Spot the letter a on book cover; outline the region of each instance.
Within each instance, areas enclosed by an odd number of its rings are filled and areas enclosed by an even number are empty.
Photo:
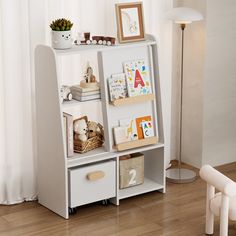
[[[142,76],[141,77],[140,73],[138,69],[136,69],[135,73],[134,88],[137,88],[140,84],[143,88],[145,85],[143,81]]]

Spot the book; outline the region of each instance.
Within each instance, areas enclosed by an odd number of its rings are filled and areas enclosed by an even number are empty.
[[[145,121],[141,123],[143,134],[145,139],[146,138],[153,137],[154,135],[154,131],[152,121]]]
[[[136,118],[136,125],[138,137],[138,139],[144,139],[143,129],[142,126],[142,122],[148,122],[152,121],[152,117],[150,116],[146,116],[142,117]]]
[[[119,123],[120,127],[125,127],[126,129],[126,133],[127,139],[128,141],[137,140],[138,138],[137,130],[136,125],[135,119],[129,118],[127,119],[123,119],[119,120]]]
[[[109,78],[108,79],[108,86],[110,98],[110,101],[114,101],[114,100],[123,98],[127,97],[128,93],[127,92],[127,87],[125,75],[124,73],[119,73],[121,74],[114,74]]]
[[[98,94],[100,94],[100,90],[96,90],[96,91],[82,92],[76,91],[72,91],[72,97],[75,96],[88,96]]]
[[[148,67],[147,64],[144,59],[140,59],[140,60],[131,61],[127,62],[124,63],[124,69],[126,76],[128,93],[129,97],[137,96],[142,95],[151,94],[152,92]]]
[[[129,141],[127,138],[127,136],[126,127],[117,127],[113,128],[114,139],[115,145]]]
[[[74,148],[73,131],[73,116],[67,113],[63,112],[63,116],[64,130],[65,139],[66,147],[67,157],[70,157],[74,155]]]
[[[91,88],[84,88],[79,85],[75,85],[70,87],[71,91],[75,91],[83,93],[86,92],[96,91],[100,90],[100,87],[99,86]]]
[[[73,96],[73,100],[74,99],[78,101],[87,101],[91,100],[100,99],[101,98],[101,94],[100,93],[98,94],[86,96],[82,96],[78,95]]]

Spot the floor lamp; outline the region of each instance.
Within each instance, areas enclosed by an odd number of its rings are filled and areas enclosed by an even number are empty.
[[[183,61],[184,55],[184,32],[186,25],[191,23],[195,21],[198,21],[203,19],[203,17],[201,13],[191,8],[185,7],[178,7],[173,9],[167,13],[167,18],[171,20],[180,25],[181,33],[181,62],[180,79],[181,83],[180,88],[180,116],[179,143],[179,155],[178,166],[179,167],[175,168],[168,169],[166,174],[167,180],[168,182],[179,183],[186,183],[193,182],[196,178],[196,174],[193,170],[185,169],[181,167],[182,151],[182,128],[183,96],[183,69],[184,63],[183,65],[184,59]]]

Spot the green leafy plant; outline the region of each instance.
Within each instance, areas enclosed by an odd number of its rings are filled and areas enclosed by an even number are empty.
[[[60,18],[62,19],[57,19],[51,22],[50,27],[53,31],[66,31],[71,30],[71,29],[73,25],[73,23],[71,21],[64,18]]]

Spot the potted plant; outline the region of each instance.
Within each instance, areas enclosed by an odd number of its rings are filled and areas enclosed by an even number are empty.
[[[56,49],[67,49],[72,47],[72,41],[73,41],[71,37],[71,29],[73,25],[73,23],[69,20],[62,18],[61,19],[57,19],[51,22],[50,27],[52,30],[52,47]]]

